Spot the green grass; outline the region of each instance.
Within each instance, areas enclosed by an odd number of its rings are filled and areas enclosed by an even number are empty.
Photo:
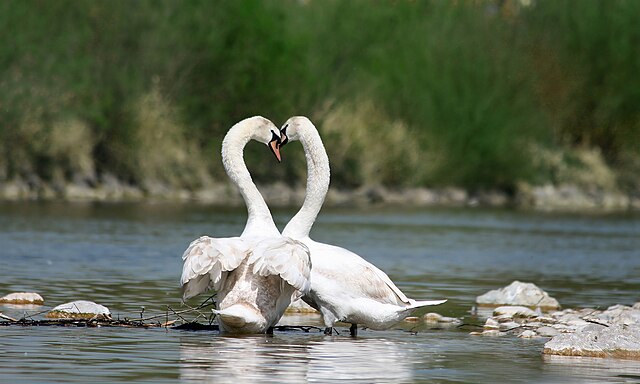
[[[0,180],[38,178],[52,182],[76,178],[93,179],[107,172],[136,184],[160,183],[193,189],[224,175],[218,154],[226,129],[244,117],[260,114],[280,124],[291,115],[308,115],[321,130],[331,157],[334,183],[347,187],[365,184],[449,186],[456,185],[472,189],[497,188],[511,191],[518,182],[554,182],[553,171],[535,156],[544,151],[598,150],[621,177],[623,184],[634,187],[634,169],[638,168],[640,128],[640,31],[637,27],[640,2],[623,0],[537,1],[525,8],[516,1],[332,1],[122,1],[8,1],[0,5]],[[244,152],[257,181],[280,179],[291,182],[301,181],[305,169],[300,151],[287,150],[285,163],[278,167],[261,166],[269,154],[255,146]]]

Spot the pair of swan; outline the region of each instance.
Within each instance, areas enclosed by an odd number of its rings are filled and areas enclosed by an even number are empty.
[[[182,279],[185,299],[212,287],[218,291],[219,305],[217,312],[222,330],[254,333],[268,331],[276,323],[290,301],[298,296],[321,313],[325,327],[325,334],[331,334],[335,323],[339,321],[351,323],[350,334],[356,336],[358,324],[374,329],[386,329],[405,318],[414,310],[424,306],[441,304],[447,300],[417,301],[409,298],[400,291],[384,272],[354,253],[342,248],[314,241],[308,236],[327,194],[330,178],[329,161],[318,131],[308,118],[299,116],[290,118],[276,134],[270,121],[260,117],[246,119],[232,127],[223,143],[223,163],[231,179],[240,189],[248,208],[249,216],[245,230],[239,238],[223,239],[201,238],[190,245],[183,257],[185,261]],[[286,226],[280,236],[264,200],[253,183],[242,158],[242,148],[252,138],[267,144],[280,161],[280,148],[290,141],[300,141],[304,148],[307,165],[307,191],[303,205]],[[264,318],[257,326],[247,320],[249,311],[229,313],[241,301],[246,309],[252,306],[253,320]],[[221,252],[221,245],[211,245],[206,252],[200,242],[225,244],[235,241],[236,248],[225,250],[229,258]],[[273,243],[278,257],[265,257],[264,241]],[[273,268],[269,263],[271,259],[279,259],[278,268]],[[239,289],[239,285],[248,285],[258,289]],[[285,289],[275,290],[278,280]],[[243,139],[228,139],[231,134]],[[259,296],[262,302],[252,301]],[[254,292],[267,292],[260,295]],[[224,302],[232,304],[225,307]]]

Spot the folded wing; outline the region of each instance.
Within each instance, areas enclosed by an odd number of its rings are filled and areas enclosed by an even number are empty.
[[[226,272],[232,271],[240,265],[248,253],[246,245],[239,237],[229,238],[212,238],[207,236],[203,236],[192,242],[182,256],[183,262],[183,268],[181,282],[184,300],[195,296],[212,288],[218,291],[226,276]]]
[[[253,266],[253,273],[263,276],[278,275],[290,285],[296,289],[293,300],[309,292],[311,286],[310,281],[311,262],[308,248],[303,243],[286,237],[281,238],[272,238],[263,240],[256,245],[249,256],[248,264]]]

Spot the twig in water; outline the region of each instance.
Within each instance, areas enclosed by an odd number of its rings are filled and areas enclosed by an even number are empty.
[[[15,322],[19,321],[11,317],[5,315],[1,313],[0,314],[0,318],[14,322]]]
[[[175,311],[169,306],[166,307],[170,310],[184,322],[187,323],[188,321],[181,316],[180,315],[179,313]],[[182,314],[182,311],[181,312]]]

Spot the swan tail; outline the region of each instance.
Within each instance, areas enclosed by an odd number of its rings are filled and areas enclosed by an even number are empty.
[[[443,304],[443,303],[447,302],[447,299],[441,300],[436,300],[418,301],[410,299],[411,302],[410,305],[406,308],[411,309],[415,309],[427,306],[431,306]]]

